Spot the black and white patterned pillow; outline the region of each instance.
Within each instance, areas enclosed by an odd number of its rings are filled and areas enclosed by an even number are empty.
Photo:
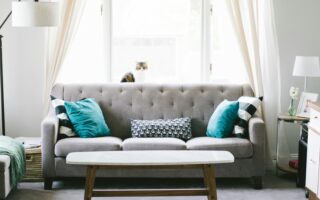
[[[237,137],[243,138],[247,138],[249,136],[247,135],[248,129],[248,122],[251,117],[252,117],[259,107],[261,105],[263,97],[259,97],[257,98],[255,97],[243,96],[238,99],[239,103],[238,118],[234,127],[234,135]]]
[[[131,131],[132,137],[172,137],[181,139],[186,140],[190,139],[192,137],[191,128],[191,119],[188,117],[184,118],[168,119],[146,120],[131,120]]]
[[[65,108],[64,104],[64,100],[58,99],[53,96],[50,96],[52,105],[55,110],[57,117],[59,120],[59,129],[58,134],[56,138],[56,142],[57,141],[61,139],[72,137],[76,137],[77,136],[75,132],[73,131],[73,127],[71,121],[70,121]]]

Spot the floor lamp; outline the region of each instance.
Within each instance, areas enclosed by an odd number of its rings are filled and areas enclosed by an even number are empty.
[[[19,27],[41,27],[56,26],[59,20],[58,17],[59,10],[58,3],[54,2],[39,2],[38,0],[32,1],[22,1],[21,0],[12,2],[12,9],[0,25],[0,31],[6,23],[12,14],[12,26]],[[1,92],[1,107],[2,129],[2,135],[5,135],[5,124],[4,91],[3,71],[2,42],[2,36],[0,33],[0,84],[1,84],[0,88]]]

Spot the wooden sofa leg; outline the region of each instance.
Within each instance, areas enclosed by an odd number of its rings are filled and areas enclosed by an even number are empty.
[[[44,189],[47,190],[52,190],[53,179],[49,178],[45,178],[44,181]]]
[[[254,176],[253,178],[252,176],[253,185],[254,189],[262,189],[263,187],[262,180],[262,176]]]

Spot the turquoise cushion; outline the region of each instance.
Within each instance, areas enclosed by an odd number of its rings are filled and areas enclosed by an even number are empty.
[[[95,100],[91,98],[87,98],[76,102],[71,102],[65,101],[64,104],[69,118],[77,135],[78,135],[82,138],[89,138],[93,137],[106,136],[110,135],[110,130],[106,124],[101,110],[99,106],[95,101]]]
[[[210,137],[220,138],[224,138],[230,136],[232,133],[234,126],[238,116],[239,102],[237,101],[229,101],[225,100],[221,103],[220,103],[212,115],[209,121],[206,134]]]

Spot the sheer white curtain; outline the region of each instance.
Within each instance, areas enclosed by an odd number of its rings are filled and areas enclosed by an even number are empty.
[[[44,100],[44,113],[46,113],[49,107],[49,97],[52,87],[55,83],[60,70],[62,64],[73,40],[74,36],[77,31],[78,25],[81,19],[83,9],[86,3],[86,0],[59,0],[60,10],[60,22],[58,28],[50,28],[48,32],[47,45],[47,51],[45,67],[45,75]]]
[[[274,15],[273,0],[227,0],[228,8],[235,32],[237,36],[238,42],[246,68],[249,81],[254,91],[256,96],[264,96],[263,105],[263,116],[266,123],[268,142],[274,141],[277,122],[277,114],[280,110],[280,69],[279,52]],[[274,146],[269,145],[269,149],[275,149]]]

